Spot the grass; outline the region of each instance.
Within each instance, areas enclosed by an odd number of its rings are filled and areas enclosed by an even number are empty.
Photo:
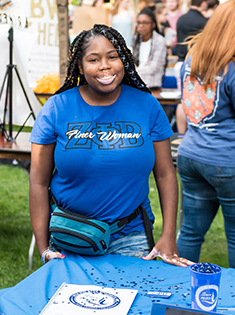
[[[22,132],[31,132],[32,128],[31,126],[25,126],[22,128]],[[18,132],[21,127],[20,125],[13,125],[12,128],[13,131]],[[9,126],[7,123],[5,126],[6,131],[9,131]]]
[[[22,169],[18,167],[6,165],[0,165],[0,189],[1,193],[0,202],[0,213],[1,217],[0,228],[0,245],[1,249],[0,254],[0,288],[8,287],[14,285],[33,272],[28,270],[28,251],[30,242],[32,235],[32,230],[30,222],[28,207],[28,195],[29,183],[28,178]],[[41,266],[41,262],[36,250],[35,249],[34,260],[34,271]]]
[[[13,286],[39,268],[42,264],[36,248],[35,248],[33,260],[33,270],[28,270],[28,251],[32,235],[32,231],[29,214],[28,205],[28,195],[29,183],[28,178],[24,172],[20,167],[10,165],[0,164],[0,213],[1,217],[0,224],[0,289]],[[226,240],[224,234],[222,214],[219,212],[212,225],[206,237],[206,241],[203,245],[200,261],[206,261],[214,263],[224,267],[228,267],[226,246]],[[155,240],[160,236],[162,220],[159,205],[158,196],[152,175],[150,178],[150,198],[155,215],[154,234]]]

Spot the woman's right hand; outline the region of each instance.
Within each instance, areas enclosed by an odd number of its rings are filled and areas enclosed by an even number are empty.
[[[43,264],[44,264],[53,259],[64,259],[65,257],[65,255],[64,255],[59,252],[55,252],[49,249],[47,249],[42,253],[41,257]]]

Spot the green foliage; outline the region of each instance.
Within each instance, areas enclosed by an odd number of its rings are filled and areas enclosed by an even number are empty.
[[[73,5],[80,6],[81,5],[81,1],[79,0],[72,0],[71,4]]]
[[[29,182],[28,178],[24,172],[20,167],[9,165],[0,165],[0,212],[1,216],[0,225],[0,289],[13,286],[25,278],[42,265],[37,249],[35,248],[33,260],[33,270],[28,270],[28,252],[30,243],[32,236],[32,231],[28,207],[28,196]],[[212,262],[224,267],[228,267],[227,259],[226,242],[224,234],[223,221],[221,212],[220,210],[206,237],[206,241],[203,245],[201,256],[201,261],[205,261]],[[155,215],[154,234],[155,241],[159,238],[161,234],[162,219],[156,187],[152,174],[150,177],[150,198],[152,207]]]
[[[32,231],[29,214],[28,205],[28,197],[29,181],[27,176],[21,168],[13,166],[0,164],[0,189],[1,193],[0,198],[0,213],[1,217],[0,226],[0,289],[3,288],[12,286],[22,280],[32,272],[28,270],[28,251],[32,235]],[[35,249],[33,265],[34,263],[34,270],[38,269],[41,265],[40,257]]]

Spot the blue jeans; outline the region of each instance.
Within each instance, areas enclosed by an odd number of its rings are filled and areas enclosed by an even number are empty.
[[[140,231],[142,232],[132,232],[127,235],[122,235],[120,236],[116,239],[111,242],[108,249],[107,254],[116,254],[120,255],[138,257],[147,256],[152,249],[151,250],[149,249],[147,237],[145,231]]]
[[[220,167],[201,163],[183,156],[178,156],[177,164],[178,170],[182,184],[184,197],[183,204],[183,222],[180,234],[177,243],[179,255],[195,262],[199,261],[201,246],[204,241],[204,237],[210,226],[221,204],[224,221],[224,226],[228,247],[228,252],[229,266],[235,269],[235,167]]]

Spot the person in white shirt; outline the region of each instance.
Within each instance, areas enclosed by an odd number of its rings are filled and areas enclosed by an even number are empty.
[[[162,78],[164,74],[165,70],[167,49],[164,37],[158,33],[159,32],[154,12],[149,7],[145,7],[139,14],[137,18],[136,27],[136,33],[134,37],[133,46],[133,51],[134,61],[137,67],[136,69],[138,73],[142,79],[147,85],[151,90],[156,89],[160,89],[162,84]]]

